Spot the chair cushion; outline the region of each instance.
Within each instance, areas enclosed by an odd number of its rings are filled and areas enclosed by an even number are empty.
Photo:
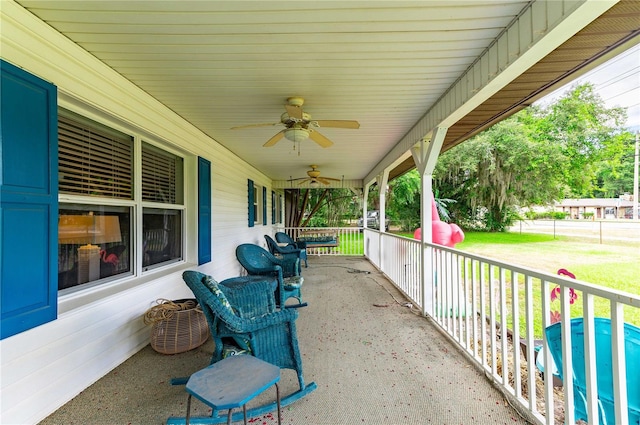
[[[304,279],[302,276],[291,276],[293,277],[288,277],[283,279],[283,284],[285,289],[289,290],[294,289],[298,289],[302,286]]]
[[[217,281],[210,276],[205,276],[203,279],[203,283],[206,287],[210,289],[213,294],[218,298],[223,307],[229,310],[230,313],[237,315],[237,314],[229,302],[227,298],[223,292],[220,288]]]

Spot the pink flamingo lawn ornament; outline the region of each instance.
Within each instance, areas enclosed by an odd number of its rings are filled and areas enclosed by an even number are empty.
[[[464,240],[464,233],[458,225],[441,221],[439,215],[435,201],[432,195],[431,199],[432,213],[432,242],[436,244],[453,247]],[[417,228],[414,233],[414,239],[421,240],[421,228]]]
[[[561,316],[559,310],[551,310],[550,313],[550,323],[552,324],[561,321]],[[551,303],[560,297],[560,286],[557,286],[551,290],[550,297]],[[562,268],[557,271],[557,275],[566,276],[572,279],[576,278],[574,274],[566,269]],[[578,297],[577,293],[575,292],[574,288],[569,288],[569,300],[570,304],[574,304]]]

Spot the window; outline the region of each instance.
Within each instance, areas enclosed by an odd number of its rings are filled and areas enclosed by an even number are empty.
[[[282,199],[282,195],[278,194],[274,191],[272,191],[272,224],[277,224],[282,223],[281,206]]]
[[[261,206],[260,198],[260,194],[263,192],[260,190],[260,186],[255,185],[253,193],[253,210],[254,224],[255,224],[259,223],[260,211],[261,211],[260,204]]]
[[[142,262],[137,268],[138,273],[183,259],[183,231],[184,203],[183,158],[158,147],[66,110],[60,110],[58,131],[59,145],[59,182],[58,289],[63,290],[100,284],[136,273],[136,260],[141,252]],[[139,191],[135,189],[134,169],[141,170]],[[137,159],[135,153],[136,142],[141,153]],[[135,223],[142,222],[142,229],[136,230]],[[134,216],[141,213],[141,221]],[[134,246],[135,239],[141,241]]]
[[[266,209],[266,188],[255,184],[253,181],[249,180],[249,220],[249,227],[253,227],[257,224],[267,224]]]
[[[273,190],[271,195],[272,207],[272,224],[276,224],[277,222],[277,218],[276,213],[277,215],[276,206],[276,202],[277,196],[275,192]]]
[[[143,211],[143,261],[142,265],[146,270],[151,266],[182,259],[182,217],[180,209],[173,208],[176,205],[181,206],[183,202],[183,162],[182,158],[164,151],[150,144],[142,142],[142,197],[145,207]],[[152,204],[157,204],[152,208],[148,208]]]

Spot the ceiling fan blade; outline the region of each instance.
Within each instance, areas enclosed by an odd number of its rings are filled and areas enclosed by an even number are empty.
[[[271,147],[275,145],[278,141],[284,137],[284,131],[286,130],[281,130],[281,131],[277,133],[264,144],[263,147]]]
[[[344,128],[353,129],[357,129],[361,127],[358,121],[348,120],[313,120],[319,127]]]
[[[309,178],[303,178],[301,182],[300,181],[299,185],[303,185],[306,181],[311,181],[311,179]]]
[[[230,129],[240,129],[256,127],[271,126],[275,126],[282,123],[261,123],[257,124],[253,124],[240,126],[233,127]]]
[[[285,105],[285,108],[289,116],[289,117],[301,120],[303,117],[302,112],[302,108],[298,106],[292,105],[287,105],[289,104]]]
[[[309,134],[309,138],[310,138],[317,143],[322,147],[325,148],[329,147],[333,145],[333,142],[318,132],[316,131],[311,131]]]
[[[327,178],[319,177],[317,178],[316,179],[316,180],[324,184],[325,185],[329,185],[330,183]]]
[[[343,180],[335,178],[327,177],[321,177],[326,180],[338,181],[342,181]]]

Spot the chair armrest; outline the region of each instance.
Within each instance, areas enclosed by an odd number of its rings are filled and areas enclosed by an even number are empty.
[[[293,253],[297,255],[300,253],[301,249],[294,245],[294,244],[290,244],[288,245],[283,247],[279,247],[278,252],[282,254],[286,254]]]
[[[296,320],[298,316],[298,312],[293,309],[284,309],[275,312],[251,318],[241,318],[239,317],[231,322],[225,323],[230,330],[240,333],[246,333],[253,332],[283,323],[292,322]]]

